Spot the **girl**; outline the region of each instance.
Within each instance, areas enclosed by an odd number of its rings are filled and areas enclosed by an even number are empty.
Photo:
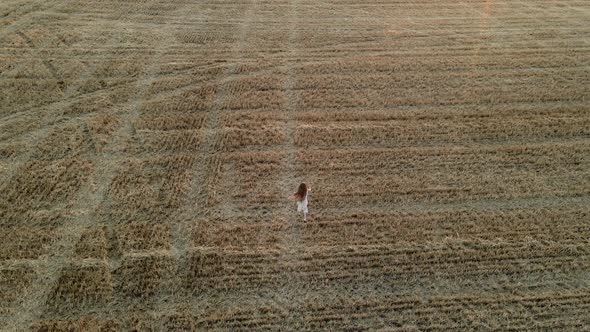
[[[298,206],[297,209],[298,212],[303,212],[304,216],[304,222],[306,222],[306,218],[308,211],[308,202],[307,195],[310,190],[311,192],[311,188],[306,185],[305,183],[301,183],[298,188],[297,192],[294,194],[294,198],[297,199]]]

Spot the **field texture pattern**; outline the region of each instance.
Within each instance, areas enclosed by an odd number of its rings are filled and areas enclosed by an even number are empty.
[[[571,0],[1,0],[0,5],[0,331],[31,331],[360,330],[431,331],[475,330],[585,331],[590,328],[590,0]],[[303,180],[311,185],[309,222],[304,224],[288,197]]]

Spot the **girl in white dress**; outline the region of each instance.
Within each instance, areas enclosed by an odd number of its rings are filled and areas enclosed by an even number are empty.
[[[306,217],[308,213],[308,194],[311,190],[311,188],[304,183],[301,183],[298,188],[297,192],[294,195],[294,197],[297,201],[298,206],[297,209],[298,212],[303,212],[304,218],[304,222],[306,222]]]

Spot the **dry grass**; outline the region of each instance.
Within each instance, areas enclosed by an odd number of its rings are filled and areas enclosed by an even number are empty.
[[[169,250],[171,247],[171,238],[170,225],[130,223],[121,227],[119,233],[119,243],[123,251],[128,252],[135,252],[161,250]]]
[[[37,276],[33,269],[25,265],[16,265],[14,266],[0,268],[0,314],[3,316],[9,316],[17,313],[14,307],[18,300],[21,294],[27,291]]]
[[[30,161],[23,165],[3,189],[4,200],[0,205],[0,209],[11,211],[44,208],[48,208],[52,205],[57,204],[63,204],[67,203],[74,198],[77,191],[89,177],[93,170],[91,162],[87,160],[76,158],[66,158],[53,161],[46,161],[38,160]]]
[[[38,259],[40,256],[48,254],[51,243],[55,241],[59,236],[56,226],[35,227],[25,226],[4,226],[0,232],[0,239],[2,246],[0,249],[0,260],[21,259]]]
[[[179,286],[175,278],[177,271],[175,262],[173,258],[167,255],[154,254],[150,255],[126,256],[123,260],[120,267],[114,272],[118,281],[117,288],[117,292],[131,300],[144,299],[150,300],[156,297],[168,294]]]
[[[590,248],[590,106],[589,3],[574,0],[361,2],[348,1],[80,1],[7,0],[0,3],[0,248],[0,330],[15,331],[378,330],[388,331],[509,330],[552,330],[581,331],[590,326]],[[288,196],[302,180],[311,184],[309,223],[303,224]]]
[[[91,258],[96,259],[106,259],[108,254],[109,246],[107,235],[107,230],[105,226],[101,228],[91,228],[87,230],[82,234],[80,239],[75,248],[75,254],[76,258],[81,259]]]
[[[61,273],[56,286],[50,294],[47,304],[49,311],[53,311],[57,314],[65,314],[86,309],[103,306],[111,300],[113,293],[113,283],[111,274],[108,265],[102,263],[97,264],[86,264],[82,265],[74,264],[64,269]]]

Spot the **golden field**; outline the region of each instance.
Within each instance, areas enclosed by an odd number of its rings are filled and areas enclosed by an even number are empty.
[[[421,0],[411,1],[289,0],[93,0],[3,0],[0,4],[0,331],[149,331],[244,330],[521,331],[526,330],[585,331],[590,323],[590,2],[578,0]],[[288,197],[302,180],[311,185],[309,222],[304,224]]]

